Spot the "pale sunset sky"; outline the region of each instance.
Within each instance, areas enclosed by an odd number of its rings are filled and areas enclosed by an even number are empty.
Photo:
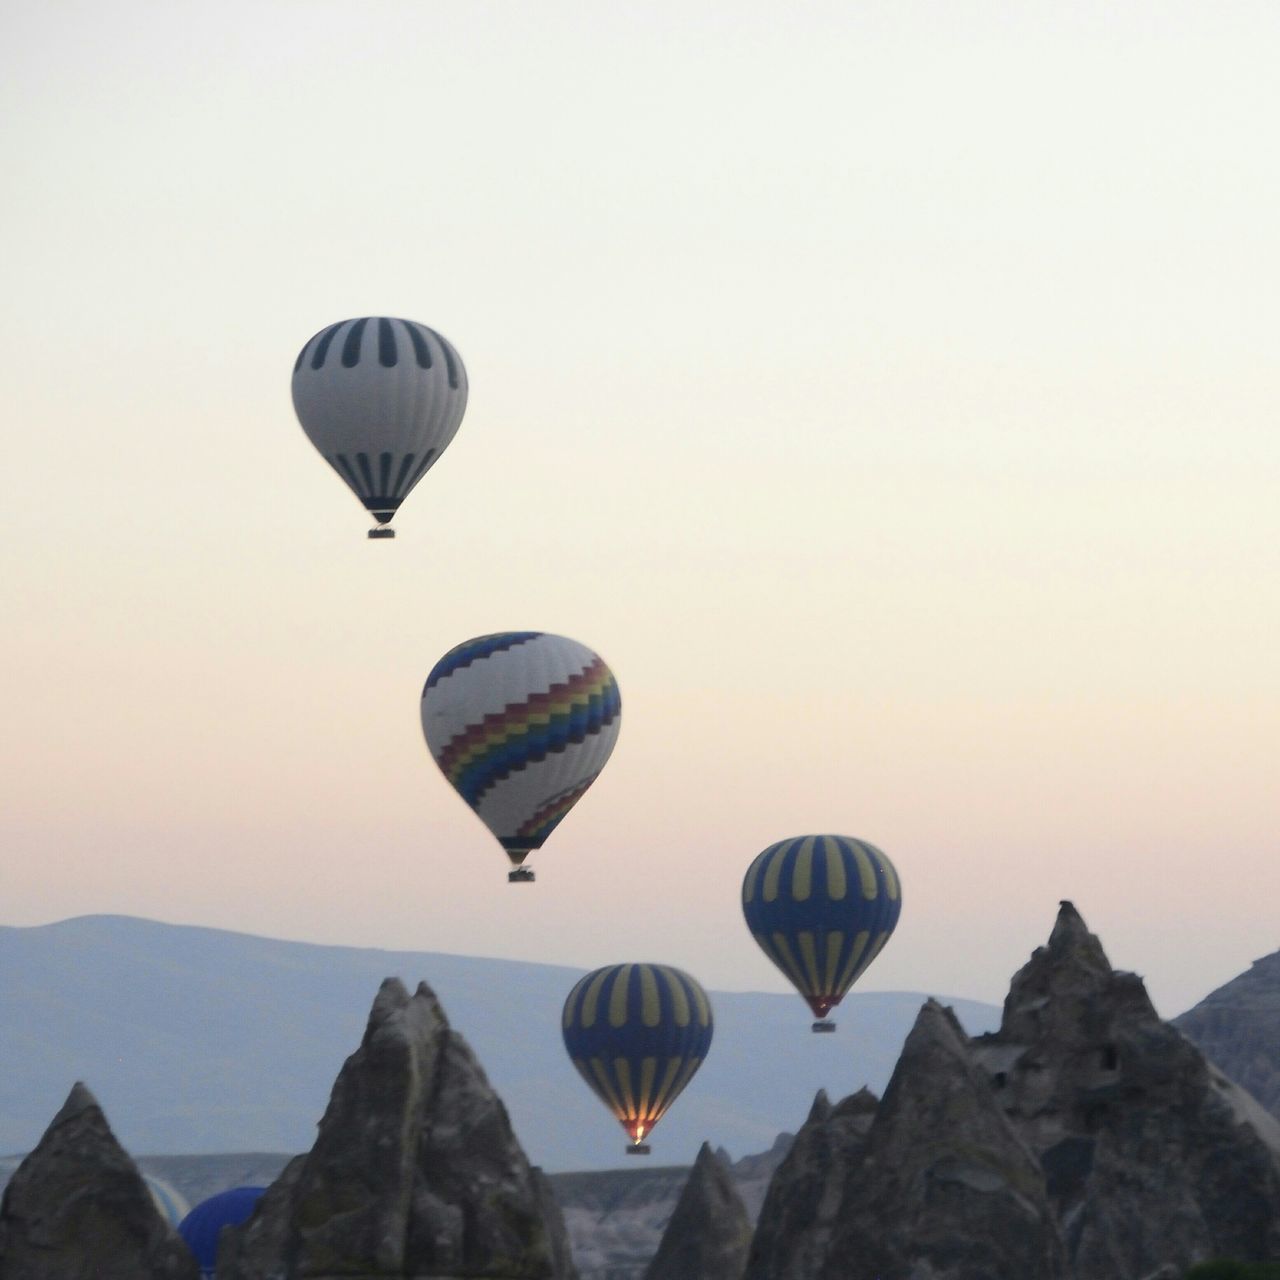
[[[1269,3],[576,3],[11,1],[0,6],[0,234],[5,260],[0,359],[6,465],[0,473],[6,695],[0,749],[0,923],[25,926],[107,911],[313,941],[491,955],[586,966],[639,958],[680,964],[713,989],[785,989],[743,928],[737,894],[746,864],[773,840],[814,830],[850,833],[883,847],[905,882],[902,924],[860,987],[998,999],[1066,896],[1171,1016],[1276,947],[1280,700],[1280,147],[1280,7]],[[422,741],[417,704],[425,673],[452,644],[492,630],[561,631],[599,650],[618,675],[624,707],[619,747],[598,783],[535,858],[537,885],[508,887],[504,855],[439,774]],[[405,315],[444,332],[466,361],[472,395],[459,435],[399,514],[396,542],[367,542],[367,516],[301,433],[288,394],[297,349],[328,322],[363,314]]]

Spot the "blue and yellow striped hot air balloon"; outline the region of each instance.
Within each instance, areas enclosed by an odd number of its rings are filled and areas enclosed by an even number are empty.
[[[901,911],[901,887],[895,868],[883,852],[865,841],[838,835],[807,835],[776,842],[756,857],[746,872],[741,891],[746,924],[759,946],[803,996],[817,1017],[813,1031],[833,1031],[835,1024],[824,1019],[884,947],[896,925]]]
[[[706,1056],[714,1032],[711,1005],[699,982],[672,966],[653,964],[619,964],[597,969],[580,980],[570,992],[563,1010],[563,1038],[572,1063],[633,1140],[627,1154],[649,1154],[644,1140],[691,1079]]]

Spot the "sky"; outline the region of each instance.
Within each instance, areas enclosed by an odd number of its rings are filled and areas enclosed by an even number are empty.
[[[996,999],[1071,897],[1119,966],[1144,974],[1160,1012],[1172,1016],[1276,947],[1280,593],[1279,156],[1280,10],[1270,3],[682,3],[83,2],[0,4],[0,235],[6,258],[0,320],[0,574],[5,713],[0,741],[0,922],[24,926],[103,911],[315,941],[591,965],[641,958],[679,964],[714,989],[784,989],[741,925],[738,885],[752,857],[783,836],[829,830],[867,838],[891,855],[905,884],[902,924],[860,986]],[[623,729],[608,769],[535,860],[537,885],[508,887],[503,854],[438,773],[421,739],[417,701],[426,672],[455,642],[526,627],[573,635],[605,656],[622,686]],[[397,517],[397,541],[367,542],[365,513],[302,435],[288,397],[294,355],[325,324],[366,313],[408,316],[444,332],[466,361],[471,399],[458,436]]]

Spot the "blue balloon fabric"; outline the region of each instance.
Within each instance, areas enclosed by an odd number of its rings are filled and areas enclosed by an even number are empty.
[[[179,1225],[178,1231],[199,1264],[203,1276],[213,1276],[215,1272],[219,1239],[223,1226],[240,1225],[249,1218],[266,1189],[258,1186],[245,1186],[231,1189],[208,1198],[193,1208]]]

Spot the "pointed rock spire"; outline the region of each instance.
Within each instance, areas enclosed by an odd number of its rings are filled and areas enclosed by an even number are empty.
[[[1210,1255],[1258,1259],[1280,1254],[1280,1128],[1245,1094],[1209,1067],[1200,1051],[1157,1015],[1138,976],[1112,970],[1099,942],[1070,903],[1063,903],[1048,942],[1013,979],[1000,1032],[978,1038],[974,1045],[1003,1109],[1036,1152],[1045,1172],[1050,1198],[1060,1219],[1071,1224],[1067,1239],[1073,1271],[1084,1277],[1144,1275],[1167,1262],[1179,1270]]]
[[[769,1184],[750,1251],[744,1280],[812,1280],[825,1258],[840,1207],[843,1188],[852,1171],[861,1161],[878,1100],[864,1087],[832,1107],[825,1091],[819,1089],[808,1118]]]
[[[194,1258],[161,1215],[136,1165],[116,1140],[97,1101],[85,1085],[77,1081],[33,1152],[19,1166],[0,1200],[0,1280],[197,1280],[198,1268]]]
[[[824,1280],[874,1280],[879,1276],[916,1274],[1010,1280],[1058,1280],[1066,1274],[1062,1239],[1047,1198],[1039,1164],[1002,1112],[985,1076],[974,1060],[967,1037],[951,1010],[931,1000],[922,1007],[869,1130],[862,1155],[846,1181],[822,1269],[812,1274]]]
[[[661,1240],[658,1250],[646,1271],[643,1280],[740,1280],[752,1234],[751,1222],[723,1161],[704,1142]]]
[[[312,1151],[291,1164],[244,1228],[224,1234],[219,1280],[360,1275],[394,1277],[465,1276],[493,1280],[560,1280],[539,1184],[513,1133],[505,1109],[465,1041],[450,1026],[431,988],[422,983],[412,997],[398,980],[388,979],[378,991],[361,1045],[341,1069]]]

